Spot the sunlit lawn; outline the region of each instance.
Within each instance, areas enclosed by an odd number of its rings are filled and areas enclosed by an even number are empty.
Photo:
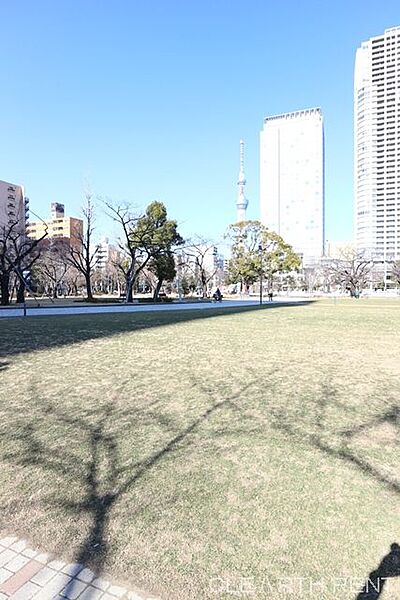
[[[86,562],[94,568],[169,600],[248,598],[302,598],[284,587],[280,577],[304,577],[307,590],[303,597],[319,599],[356,599],[357,583],[377,567],[394,542],[400,543],[400,302],[378,300],[328,301],[301,306],[200,312],[43,317],[0,321],[0,486],[1,528],[25,537],[41,549]],[[379,600],[389,599],[399,581],[392,579]],[[343,591],[333,591],[333,581],[344,576]],[[232,594],[234,590],[254,590],[253,594]],[[323,581],[309,592],[310,582]]]

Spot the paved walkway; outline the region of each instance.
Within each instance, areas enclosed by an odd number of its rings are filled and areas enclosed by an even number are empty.
[[[258,299],[250,300],[225,300],[220,303],[207,302],[179,303],[171,303],[151,305],[142,305],[138,304],[128,305],[103,305],[63,307],[50,307],[36,308],[30,307],[26,309],[26,316],[51,315],[76,314],[115,313],[120,313],[185,310],[206,310],[220,308],[258,306]],[[271,306],[292,304],[296,304],[309,301],[307,298],[299,298],[284,297],[275,299],[273,302],[264,302],[265,306]],[[0,317],[19,317],[24,316],[24,309],[19,307],[8,308],[0,309]]]
[[[0,600],[135,600],[161,600],[160,598],[129,590],[125,587],[116,584],[105,577],[98,577],[89,569],[78,563],[68,563],[53,558],[37,550],[30,548],[26,541],[10,536],[0,538]]]

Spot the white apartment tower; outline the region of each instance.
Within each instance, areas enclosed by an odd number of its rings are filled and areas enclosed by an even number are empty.
[[[361,44],[356,53],[354,85],[354,185],[355,201],[354,206],[355,244],[357,249],[364,251],[377,260],[385,262],[400,258],[400,26],[385,30],[383,35],[373,37]]]
[[[277,233],[301,255],[305,265],[314,264],[324,253],[324,134],[322,113],[320,108],[312,108],[264,118],[264,128],[260,135],[260,208],[261,222]]]

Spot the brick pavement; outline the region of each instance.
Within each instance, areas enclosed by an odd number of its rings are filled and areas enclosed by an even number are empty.
[[[68,563],[31,548],[25,540],[20,540],[12,536],[0,537],[0,600],[162,600],[158,597],[151,596],[142,592],[133,591],[112,581],[106,577],[99,577],[84,565],[77,563]]]

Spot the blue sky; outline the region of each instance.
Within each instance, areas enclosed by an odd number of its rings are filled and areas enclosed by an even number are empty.
[[[325,120],[326,158],[326,227],[328,240],[348,239],[352,234],[352,101],[354,53],[360,42],[400,23],[400,6],[397,0],[298,1],[276,2],[265,0],[24,0],[0,0],[2,31],[0,42],[1,91],[0,96],[0,179],[24,184],[33,210],[46,218],[51,201],[65,202],[68,214],[78,214],[85,180],[89,181],[96,195],[132,202],[139,210],[155,198],[165,203],[171,217],[177,219],[184,235],[200,234],[216,240],[235,219],[236,183],[239,165],[239,139],[246,140],[246,169],[249,218],[259,218],[258,153],[259,133],[265,115],[321,105]],[[99,211],[98,221],[99,233],[111,226]]]

